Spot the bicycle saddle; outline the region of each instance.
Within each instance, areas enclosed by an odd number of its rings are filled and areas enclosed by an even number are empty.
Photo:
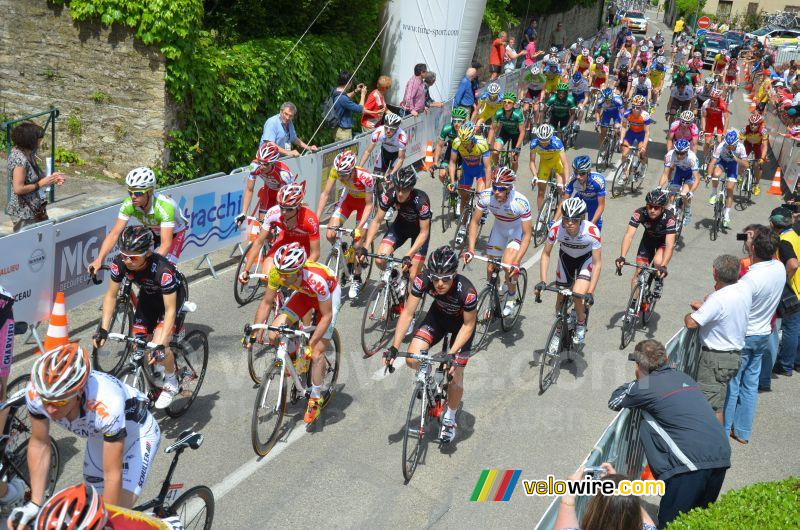
[[[182,450],[188,447],[194,450],[199,448],[203,442],[203,436],[201,433],[197,433],[190,430],[184,430],[179,436],[177,441],[166,448],[164,453],[171,453],[177,450]]]

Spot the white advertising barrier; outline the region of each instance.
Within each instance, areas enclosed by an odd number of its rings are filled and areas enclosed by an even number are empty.
[[[35,322],[49,317],[53,302],[51,277],[53,277],[54,259],[54,224],[49,222],[3,237],[0,252],[0,283],[15,297],[14,316],[17,321]]]

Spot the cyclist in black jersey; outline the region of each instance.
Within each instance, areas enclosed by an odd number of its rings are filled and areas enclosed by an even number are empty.
[[[139,287],[138,300],[134,316],[133,335],[152,336],[152,341],[161,345],[152,353],[157,365],[162,365],[165,371],[163,388],[154,406],[159,409],[168,408],[178,391],[178,383],[173,355],[168,345],[175,330],[180,328],[179,311],[185,300],[187,291],[184,278],[174,265],[166,258],[152,251],[153,234],[150,229],[141,225],[126,227],[118,241],[120,252],[110,263],[110,282],[103,301],[101,322],[93,338],[96,347],[102,347],[107,337],[117,297],[123,277],[127,276],[133,284]]]
[[[428,350],[439,342],[448,332],[452,337],[449,349],[454,358],[449,372],[453,379],[449,382],[447,410],[443,416],[440,440],[445,443],[451,442],[455,435],[456,427],[455,416],[463,395],[463,372],[469,358],[477,320],[477,291],[469,279],[457,273],[459,259],[457,253],[448,245],[435,250],[429,258],[427,268],[414,278],[409,296],[396,327],[393,343],[384,355],[386,364],[392,363],[413,319],[414,314],[424,294],[432,298],[432,303],[423,321],[416,331],[407,351],[413,353]],[[407,358],[407,366],[416,369],[418,362]]]
[[[622,267],[638,227],[642,225],[645,231],[638,247],[636,260],[637,264],[651,265],[659,270],[655,289],[653,293],[656,297],[660,296],[663,280],[667,275],[667,266],[673,254],[677,231],[677,224],[673,211],[667,208],[668,192],[657,187],[646,195],[646,206],[636,209],[631,218],[621,245],[621,255],[615,260],[617,268]],[[635,284],[638,270],[635,270],[631,285]]]
[[[408,268],[411,279],[418,274],[427,255],[432,214],[428,195],[424,191],[414,188],[417,180],[414,170],[409,166],[392,175],[393,187],[382,194],[379,200],[379,209],[377,215],[372,220],[366,236],[364,245],[358,250],[363,254],[375,238],[384,220],[386,212],[393,207],[397,211],[396,217],[381,241],[378,253],[388,255],[407,241],[411,240],[411,246],[404,258],[404,268]],[[385,260],[376,259],[376,263],[382,270],[385,266]]]

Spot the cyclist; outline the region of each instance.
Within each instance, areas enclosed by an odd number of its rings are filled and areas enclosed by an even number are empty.
[[[545,77],[545,99],[549,98],[556,90],[561,81],[562,70],[556,58],[552,58],[548,61],[543,63],[544,64],[543,73]]]
[[[726,92],[726,96],[731,96],[737,87],[739,68],[737,64],[737,58],[732,58],[724,71],[723,80]]]
[[[530,168],[532,175],[532,186],[538,186],[537,203],[537,211],[541,210],[547,188],[546,184],[552,173],[555,175],[558,189],[563,191],[566,178],[565,170],[568,166],[565,150],[562,142],[554,133],[553,127],[548,124],[543,124],[536,129],[536,134],[530,144]],[[535,157],[538,153],[539,159],[538,168],[535,162]],[[542,174],[542,181],[537,177]]]
[[[574,65],[581,57],[582,54],[585,58],[588,53],[583,55],[582,50],[586,49],[584,46],[584,40],[582,37],[578,37],[576,41],[569,46],[569,58],[570,64]]]
[[[402,169],[392,176],[393,187],[382,194],[378,204],[379,208],[368,229],[362,252],[366,252],[366,248],[370,247],[384,221],[386,212],[393,208],[397,211],[397,215],[381,241],[378,254],[391,255],[395,249],[410,241],[411,245],[404,258],[404,267],[408,269],[411,278],[416,277],[427,255],[432,217],[429,197],[423,190],[415,188],[417,178],[413,168],[409,166]],[[376,259],[376,263],[382,270],[385,266],[385,260]]]
[[[403,166],[407,144],[409,139],[405,131],[400,127],[401,119],[397,114],[387,112],[384,118],[384,123],[372,131],[368,146],[362,155],[359,166],[364,168],[377,143],[381,145],[380,155],[375,159],[374,172],[389,177]]]
[[[410,294],[396,326],[393,343],[384,355],[386,364],[392,364],[398,350],[411,324],[422,297],[426,294],[433,300],[423,321],[416,331],[408,348],[409,354],[432,349],[448,333],[452,337],[448,351],[454,358],[449,374],[452,378],[448,384],[447,409],[443,415],[440,436],[440,442],[449,443],[454,439],[456,432],[456,413],[463,395],[463,372],[468,361],[477,320],[477,292],[470,280],[457,273],[459,259],[457,253],[450,247],[444,246],[435,250],[428,259],[427,266],[412,282]],[[407,358],[407,365],[414,370],[419,362]]]
[[[486,211],[491,212],[496,218],[490,234],[487,246],[487,255],[501,258],[502,263],[513,265],[513,270],[505,270],[505,290],[508,296],[504,305],[503,316],[509,316],[516,306],[516,285],[514,280],[519,273],[519,266],[529,246],[532,235],[531,209],[528,199],[521,193],[513,188],[516,176],[514,171],[506,167],[499,167],[494,170],[492,189],[485,190],[477,197],[475,210],[469,227],[468,250],[463,256],[465,264],[470,262],[474,255],[480,221]],[[487,278],[490,278],[495,268],[493,264],[487,263]]]
[[[679,64],[677,68],[673,74],[672,81],[674,86],[691,86],[693,89],[694,87],[691,77],[688,72],[688,66],[684,64]]]
[[[653,46],[654,50],[653,50],[656,55],[661,55],[665,44],[665,40],[661,31],[659,29],[653,39]]]
[[[435,165],[439,167],[439,180],[444,183],[447,176],[447,167],[452,149],[452,142],[457,136],[457,131],[461,124],[468,120],[467,111],[462,107],[456,107],[452,110],[451,117],[451,122],[443,126],[438,139],[434,154],[434,159]]]
[[[763,165],[768,151],[768,134],[764,123],[763,116],[757,112],[753,112],[748,119],[748,123],[742,131],[743,143],[746,152],[749,157],[752,152],[754,160],[753,169],[754,176],[753,195],[760,195],[760,188],[759,184]]]
[[[540,292],[547,286],[547,276],[552,249],[556,242],[560,242],[556,278],[557,287],[569,288],[576,294],[587,295],[587,299],[574,299],[577,320],[573,342],[577,344],[585,344],[587,307],[591,307],[594,303],[593,294],[600,276],[601,266],[601,237],[598,228],[586,219],[587,206],[583,200],[578,197],[571,197],[561,204],[561,218],[550,228],[540,262],[540,281],[535,287],[535,291]],[[564,300],[563,296],[559,294],[556,303],[557,314]],[[558,346],[558,336],[549,347],[552,354]]]
[[[666,75],[666,57],[659,54],[647,73],[653,89],[651,102],[655,105],[661,93]]]
[[[248,177],[242,201],[243,207],[241,212],[236,218],[237,225],[241,225],[246,218],[257,178],[261,177],[264,183],[258,193],[258,201],[254,215],[260,219],[275,204],[278,191],[282,186],[294,182],[296,178],[285,163],[278,160],[280,153],[277,144],[270,142],[265,142],[259,147],[256,157],[251,166],[253,168]]]
[[[347,221],[352,213],[356,212],[356,227],[353,234],[354,246],[357,250],[361,245],[361,237],[370,217],[373,207],[374,176],[362,167],[355,166],[356,156],[351,150],[346,150],[336,156],[324,189],[321,193],[317,208],[316,215],[319,218],[336,181],[340,179],[345,191],[337,204],[334,212],[330,219],[326,236],[329,242],[333,243],[336,239],[335,229]],[[348,294],[351,299],[357,298],[362,286],[360,274],[361,268],[360,263],[356,260]]]
[[[607,42],[603,42],[598,49],[594,54],[594,60],[595,62],[601,57],[605,60],[603,61],[607,66],[611,64],[612,54],[610,50]]]
[[[249,276],[249,272],[260,253],[263,246],[268,238],[274,238],[262,264],[262,274],[268,274],[273,265],[274,254],[279,247],[292,242],[296,242],[302,245],[308,254],[308,259],[312,261],[318,261],[320,253],[319,230],[319,222],[317,216],[302,202],[305,194],[305,181],[301,184],[291,184],[283,186],[278,193],[277,200],[278,204],[269,209],[264,218],[257,238],[253,244],[239,278],[240,283],[247,283]]]
[[[37,358],[32,367],[26,395],[26,407],[30,416],[31,428],[27,449],[30,476],[31,498],[26,504],[13,510],[9,517],[9,528],[23,528],[30,525],[44,503],[45,486],[51,458],[49,430],[53,421],[77,436],[87,439],[83,467],[84,482],[92,485],[101,492],[105,501],[126,508],[133,507],[146,482],[160,444],[160,428],[148,409],[148,399],[140,392],[108,374],[91,369],[88,354],[76,343],[70,343],[47,352]]]
[[[744,170],[749,164],[745,147],[739,138],[738,130],[732,129],[725,134],[724,139],[716,148],[708,165],[707,174],[712,176],[712,193],[708,203],[713,205],[717,199],[717,190],[720,177],[725,176],[726,193],[723,224],[725,228],[730,228],[730,213],[733,203],[733,191],[738,179],[739,166]]]
[[[640,95],[645,99],[645,103],[652,101],[652,95],[653,87],[651,82],[647,75],[646,70],[638,70],[635,77],[631,83],[625,98],[630,101],[633,96]]]
[[[701,106],[701,129],[704,134],[703,159],[709,161],[709,151],[711,148],[711,137],[716,135],[718,143],[721,141],[721,137],[728,128],[728,115],[729,113],[726,102],[721,99],[722,94],[720,90],[716,89],[712,89],[710,93],[710,98]]]
[[[13,353],[15,330],[15,323],[13,311],[13,305],[16,298],[0,284],[0,345],[2,345],[2,355],[0,362],[0,400],[5,401],[7,397],[7,383],[13,359]],[[0,508],[16,505],[23,499],[26,492],[26,485],[24,480],[18,476],[9,481],[4,480],[0,482]],[[0,432],[3,432],[8,416],[8,407],[0,412]]]
[[[716,79],[718,75],[720,79],[727,68],[731,60],[730,55],[721,52],[716,54],[713,60],[712,67],[712,71]]]
[[[539,66],[533,65],[523,78],[528,84],[524,95],[525,99],[523,103],[523,114],[526,115],[531,105],[533,105],[533,112],[534,114],[531,126],[537,125],[540,120],[540,106],[544,96],[545,89],[545,85],[547,81],[546,77],[542,72]],[[527,101],[529,98],[530,102]]]
[[[699,167],[699,162],[696,154],[692,151],[690,142],[685,139],[677,139],[674,145],[674,149],[670,150],[665,157],[664,169],[660,178],[659,187],[678,192],[685,198],[684,215],[683,225],[688,225],[691,220],[691,199],[700,182]]]
[[[609,72],[608,67],[605,63],[605,59],[601,56],[596,58],[589,71],[589,75],[591,80],[591,86],[595,88],[602,89],[606,86]]]
[[[188,221],[183,215],[175,201],[168,195],[155,191],[156,177],[153,171],[146,167],[139,167],[130,171],[126,177],[129,197],[122,202],[116,222],[104,239],[96,258],[86,267],[89,272],[100,270],[105,258],[114,247],[131,217],[135,218],[141,224],[151,230],[154,236],[156,248],[155,252],[175,263],[180,256],[187,231]]]
[[[588,220],[597,227],[598,231],[602,231],[602,214],[605,208],[606,197],[605,178],[602,174],[591,171],[591,158],[586,155],[581,155],[574,158],[572,163],[573,175],[565,188],[565,197],[578,197],[586,203],[588,210]],[[557,210],[556,219],[560,217],[561,211]]]
[[[632,55],[632,45],[629,45],[626,41],[626,44],[621,47],[616,55],[613,71],[618,72],[624,67],[626,71],[630,65],[633,58]]]
[[[477,110],[473,113],[472,120],[478,130],[479,130],[491,121],[497,111],[503,107],[503,102],[501,98],[501,86],[496,82],[492,82],[487,86],[487,90],[479,97],[478,102]]]
[[[625,111],[622,129],[622,144],[621,155],[624,163],[627,159],[630,148],[638,145],[638,154],[643,164],[647,165],[647,147],[650,136],[650,127],[651,121],[650,114],[643,109],[646,102],[644,96],[636,95],[631,99],[631,108]],[[626,170],[626,177],[629,172],[630,166]]]
[[[592,63],[592,57],[588,48],[583,48],[580,53],[577,57],[574,62],[573,70],[573,74],[578,73],[583,76],[590,67]]]
[[[457,186],[460,198],[457,210],[457,215],[466,210],[466,205],[469,198],[468,190],[472,189],[474,183],[476,191],[482,191],[485,186],[485,177],[490,174],[489,144],[482,136],[476,135],[472,122],[465,122],[459,129],[457,138],[453,141],[449,164],[449,170],[450,182],[453,189]],[[456,165],[460,158],[462,171],[460,180],[456,185]]]
[[[620,130],[620,125],[624,108],[624,103],[621,96],[615,93],[612,88],[607,87],[602,90],[601,97],[596,113],[595,126],[599,131],[598,141],[600,146],[604,144],[606,133],[606,128],[612,125],[617,132]],[[617,146],[613,146],[615,151]]]
[[[713,78],[707,76],[703,81],[703,83],[696,90],[696,104],[698,109],[702,108],[702,107],[710,98],[714,83]]]
[[[580,73],[576,72],[572,77],[569,83],[569,92],[572,96],[577,106],[578,112],[578,117],[577,121],[580,122],[585,113],[585,108],[587,101],[587,97],[589,90],[589,84],[587,79]]]
[[[550,118],[549,123],[560,133],[562,141],[565,139],[567,131],[569,131],[575,117],[577,106],[573,97],[569,92],[569,87],[566,83],[560,82],[556,87],[556,93],[550,96],[547,100],[545,106],[550,109]]]
[[[667,208],[668,195],[665,190],[657,188],[646,194],[646,205],[634,211],[622,242],[620,255],[615,261],[616,267],[621,270],[637,229],[641,224],[645,229],[637,251],[636,264],[651,265],[658,270],[653,291],[653,296],[658,299],[662,293],[663,280],[667,275],[667,267],[673,254],[677,229],[677,224],[672,210]],[[635,285],[638,271],[634,271],[631,281],[631,286]]]
[[[498,152],[507,144],[513,151],[507,154],[512,170],[517,171],[519,154],[525,139],[524,118],[521,110],[515,108],[516,96],[515,92],[506,92],[503,96],[503,107],[496,112],[493,119],[487,142],[493,149],[493,163],[497,163]]]
[[[256,314],[255,323],[263,323],[271,313],[277,292],[282,286],[294,291],[270,325],[275,326],[293,325],[304,318],[313,310],[316,316],[316,326],[309,340],[305,351],[296,354],[312,358],[311,373],[311,390],[304,419],[308,425],[316,420],[324,403],[321,393],[325,372],[324,352],[329,348],[340,307],[341,289],[333,271],[326,266],[307,259],[307,253],[301,244],[294,242],[278,247],[274,256],[274,266],[270,271],[264,298]],[[271,344],[277,343],[278,333],[270,331],[268,339]],[[251,348],[257,337],[254,332],[249,341]]]
[[[630,74],[627,66],[623,66],[619,68],[616,74],[617,79],[616,88],[620,94],[626,94],[629,84],[630,78]]]
[[[668,104],[667,121],[671,121],[678,113],[692,109],[692,105],[696,95],[694,89],[691,85],[685,78],[679,76],[677,83],[673,83]]]
[[[692,57],[687,63],[688,69],[687,73],[690,77],[694,86],[698,86],[702,78],[702,72],[704,64],[700,52],[695,52]]]
[[[671,125],[667,137],[667,151],[673,149],[673,142],[683,139],[689,141],[691,149],[696,155],[697,149],[697,141],[699,134],[694,113],[690,109],[680,113],[679,117]]]
[[[646,45],[642,45],[639,49],[635,60],[633,63],[634,67],[640,71],[645,71],[649,68],[651,59],[651,55],[649,51],[649,47]]]

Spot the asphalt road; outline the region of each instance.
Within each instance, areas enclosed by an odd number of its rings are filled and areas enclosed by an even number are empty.
[[[384,379],[378,358],[363,360],[359,339],[362,307],[344,306],[338,324],[344,348],[337,395],[309,431],[302,421],[302,409],[294,408],[288,420],[294,426],[265,459],[256,459],[250,445],[250,417],[255,393],[239,343],[243,325],[253,319],[255,303],[240,308],[232,297],[233,269],[223,270],[218,279],[206,278],[192,284],[192,298],[200,307],[188,320],[209,333],[211,348],[209,368],[200,396],[189,412],[179,420],[159,419],[166,439],[173,440],[182,429],[201,430],[206,440],[200,451],[185,453],[174,479],[187,485],[204,484],[214,488],[217,528],[260,528],[280,526],[373,527],[484,526],[531,527],[549,503],[550,498],[526,497],[519,485],[509,503],[471,503],[468,499],[483,469],[522,469],[522,480],[567,476],[578,466],[614,415],[606,406],[611,390],[633,378],[633,367],[619,347],[619,320],[629,292],[630,269],[620,278],[612,270],[631,211],[642,205],[645,191],[656,185],[665,152],[663,112],[666,98],[662,98],[653,129],[647,180],[640,194],[607,200],[603,236],[604,266],[589,324],[585,357],[564,368],[557,385],[538,396],[538,370],[533,353],[542,349],[553,318],[554,298],[545,296],[541,305],[528,296],[516,329],[505,334],[495,331],[488,349],[472,359],[466,371],[464,402],[457,419],[460,428],[455,442],[443,451],[431,444],[411,483],[404,486],[401,471],[402,430],[412,386],[412,373],[403,367]],[[733,211],[733,228],[710,242],[708,224],[712,212],[701,184],[692,225],[685,228],[682,244],[671,262],[663,296],[648,330],[638,333],[636,340],[651,336],[665,342],[680,329],[689,301],[712,291],[711,262],[720,253],[742,254],[734,234],[750,222],[765,222],[770,210],[779,204],[779,197],[762,194],[745,212]],[[734,445],[734,463],[724,485],[726,489],[800,473],[800,451],[795,441],[800,417],[800,392],[796,378],[775,380],[772,394],[760,394],[753,438],[748,446]],[[80,481],[83,442],[53,427],[66,462],[60,485]],[[98,316],[95,303],[70,311],[70,325],[85,342],[92,332],[87,323]],[[171,458],[159,455],[143,497],[154,496]],[[586,125],[578,140],[580,152],[594,156],[598,136]],[[527,150],[523,152],[518,188],[531,199]],[[734,99],[732,124],[742,126],[748,111],[740,93]],[[438,182],[424,177],[419,183],[438,206],[440,193]],[[528,252],[530,283],[538,281],[538,248]],[[485,277],[480,263],[466,273],[480,289]],[[436,222],[431,249],[447,242]],[[30,368],[30,360],[14,365],[14,375]]]

